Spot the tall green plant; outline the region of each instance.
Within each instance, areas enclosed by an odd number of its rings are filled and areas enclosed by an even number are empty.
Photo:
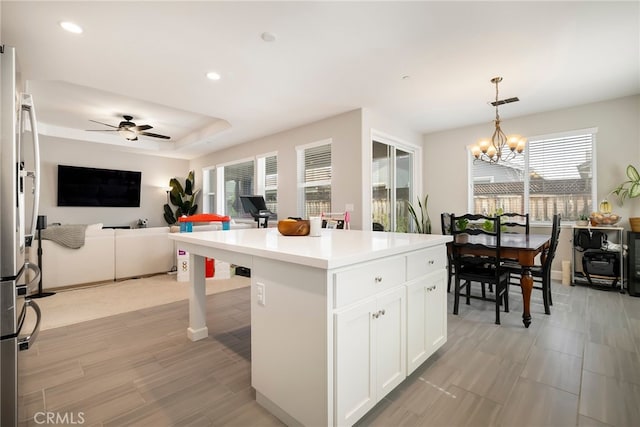
[[[189,216],[196,213],[198,206],[195,202],[198,194],[200,190],[194,190],[195,183],[194,172],[192,169],[189,173],[185,181],[184,188],[177,178],[171,178],[169,184],[171,188],[169,192],[169,202],[175,207],[175,211],[169,203],[164,204],[164,220],[170,225],[176,224],[178,219],[183,215]]]
[[[424,199],[424,205],[421,201],[419,197],[417,198],[420,215],[419,218],[417,212],[411,204],[412,203],[408,203],[408,209],[416,227],[416,232],[423,234],[431,234],[431,221],[429,216],[427,207],[428,203],[428,195],[426,195]]]

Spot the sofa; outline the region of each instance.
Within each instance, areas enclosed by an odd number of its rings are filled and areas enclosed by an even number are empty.
[[[51,240],[42,240],[42,279],[43,289],[49,289],[91,283],[119,280],[144,276],[171,271],[176,265],[176,248],[174,242],[167,237],[172,230],[168,227],[157,227],[130,229],[103,229],[100,223],[86,226],[84,245],[77,249],[73,249],[61,245]],[[221,230],[221,224],[213,223],[205,225],[195,225],[193,231]],[[250,228],[248,224],[232,224],[230,228]],[[35,261],[36,243],[30,250],[30,257]]]

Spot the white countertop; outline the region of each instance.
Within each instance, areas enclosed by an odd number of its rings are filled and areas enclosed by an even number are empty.
[[[181,242],[251,255],[325,269],[337,268],[361,262],[368,261],[439,245],[443,245],[452,239],[451,236],[426,234],[380,232],[352,230],[323,229],[321,237],[301,236],[283,236],[275,228],[259,229],[251,229],[220,231],[211,231],[169,234],[169,238]]]

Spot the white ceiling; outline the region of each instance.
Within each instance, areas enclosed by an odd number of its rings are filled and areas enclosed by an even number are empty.
[[[500,98],[519,96],[520,102],[500,107],[502,119],[640,93],[640,1],[501,2],[348,2],[80,1],[1,1],[1,43],[16,47],[21,80],[33,95],[42,134],[136,148],[174,157],[190,158],[357,108],[369,108],[396,120],[417,132],[425,133],[477,123],[490,123],[495,111],[487,104],[496,96],[490,78],[501,75]],[[117,125],[124,113],[134,116],[133,122],[153,125],[151,132],[172,136],[170,142],[143,137],[133,142],[125,141],[115,132],[85,132],[89,129],[105,128],[89,119]],[[84,34],[74,35],[63,31],[57,23],[67,20],[83,26]],[[204,74],[216,70],[223,78],[210,82]],[[263,31],[276,35],[276,41],[266,42],[260,38]]]

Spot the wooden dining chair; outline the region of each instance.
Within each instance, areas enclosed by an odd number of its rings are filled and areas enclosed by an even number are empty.
[[[530,227],[529,214],[513,213],[502,213],[501,215],[503,219],[501,225],[505,232],[516,232],[528,234],[530,233]]]
[[[549,247],[543,253],[541,264],[532,267],[531,271],[534,281],[534,288],[542,292],[545,314],[550,315],[550,308],[553,304],[551,290],[551,268],[553,260],[555,256],[559,239],[561,216],[560,214],[554,214],[552,223],[551,237]],[[510,284],[520,286],[521,270],[520,265],[514,261],[507,261],[503,263],[503,267],[509,274],[509,280]]]
[[[451,230],[452,226],[451,218],[452,214],[448,213],[441,213],[441,229],[443,235],[450,235],[452,234]],[[453,273],[453,265],[452,254],[450,250],[447,250],[447,271],[448,275],[447,288],[447,292],[449,293],[451,292],[451,288]]]
[[[469,214],[458,216],[451,214],[451,224],[463,218],[471,222],[480,221],[484,222],[488,221],[493,227],[468,228],[464,230],[460,230],[455,227],[450,227],[453,238],[451,245],[455,282],[453,314],[458,314],[459,300],[462,290],[466,290],[466,304],[469,305],[471,297],[487,300],[486,296],[480,297],[470,295],[472,283],[476,282],[482,285],[487,284],[493,285],[495,289],[495,299],[489,301],[495,301],[495,323],[500,325],[500,306],[503,302],[505,312],[509,312],[508,301],[508,287],[509,273],[503,270],[500,257],[501,241],[500,216],[491,217],[482,215]],[[472,253],[480,253],[483,255],[476,255]]]
[[[502,233],[523,233],[528,235],[530,233],[530,229],[529,214],[524,214],[513,212],[508,212],[506,213],[501,213],[501,229]],[[493,288],[491,284],[488,284],[488,292],[493,292]]]

